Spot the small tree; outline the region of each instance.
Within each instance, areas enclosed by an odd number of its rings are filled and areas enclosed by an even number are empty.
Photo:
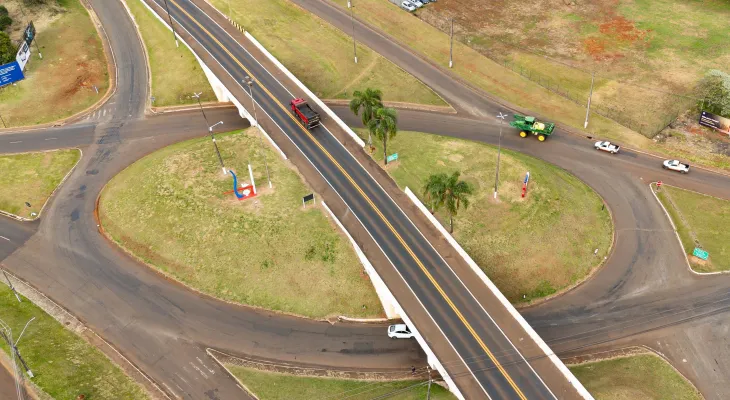
[[[350,110],[356,115],[360,116],[363,124],[367,128],[369,121],[373,119],[375,111],[376,110],[383,107],[382,100],[382,94],[381,90],[368,88],[363,91],[355,91],[353,94],[354,98],[350,101],[349,106]],[[372,145],[372,136],[369,132],[368,145]]]
[[[373,118],[369,121],[367,126],[370,133],[380,140],[383,144],[384,164],[387,165],[387,141],[395,137],[397,133],[397,113],[395,109],[391,108],[376,108]]]
[[[699,107],[713,113],[726,117],[730,117],[730,74],[717,70],[710,70],[703,79],[700,85],[700,93],[704,99]]]
[[[429,177],[424,188],[425,197],[434,211],[444,205],[449,214],[450,226],[450,232],[453,233],[453,217],[457,216],[458,212],[462,205],[466,210],[469,205],[469,197],[473,192],[473,187],[467,182],[459,180],[460,172],[456,171],[450,176],[443,174],[436,174]]]
[[[0,65],[6,64],[15,60],[17,49],[13,44],[9,36],[4,32],[0,32]]]

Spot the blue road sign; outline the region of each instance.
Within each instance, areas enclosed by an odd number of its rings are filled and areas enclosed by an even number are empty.
[[[6,64],[0,66],[0,87],[13,83],[20,80],[24,79],[24,75],[20,66],[17,61],[13,61],[13,62]]]
[[[703,260],[707,260],[709,256],[709,253],[699,248],[694,248],[693,255]]]
[[[387,162],[390,162],[398,160],[398,155],[399,154],[395,153],[387,157]]]

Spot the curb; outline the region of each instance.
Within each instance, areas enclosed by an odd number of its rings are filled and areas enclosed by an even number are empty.
[[[337,319],[338,321],[347,322],[352,322],[366,324],[380,324],[391,321],[393,320],[386,318],[355,318],[344,316],[338,316]]]
[[[428,111],[434,113],[453,115],[458,115],[457,111],[451,107],[427,105],[403,102],[392,102],[386,101],[382,103],[386,107],[390,107],[403,110]],[[322,99],[323,102],[328,105],[345,107],[349,105],[349,100],[331,99]]]
[[[80,155],[78,160],[66,174],[63,178],[50,194],[39,211],[36,217],[30,219],[18,216],[14,214],[0,210],[0,215],[15,219],[22,222],[30,222],[38,220],[47,205],[51,200],[58,190],[68,178],[78,165],[83,158],[83,151],[79,148],[70,148],[70,149],[79,151]],[[58,151],[64,149],[55,149],[51,150],[37,152],[17,153],[13,153],[3,154],[3,156],[7,155],[18,154],[41,153],[51,152]]]
[[[687,268],[693,274],[700,276],[721,275],[730,273],[730,271],[704,272],[700,272],[696,271],[692,268],[680,237],[677,228],[675,224],[663,203],[659,200],[657,195],[652,185],[656,186],[656,182],[652,182],[649,184],[649,188],[656,201],[658,202],[664,212],[665,215],[669,221],[673,229],[681,250],[684,256]],[[685,190],[675,186],[663,184],[663,186],[670,186],[681,190]],[[691,191],[695,193],[702,194],[702,193]],[[708,197],[714,197],[713,195]]]

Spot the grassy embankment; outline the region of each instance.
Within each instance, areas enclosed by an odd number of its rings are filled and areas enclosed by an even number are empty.
[[[64,177],[79,160],[81,153],[77,150],[58,150],[49,152],[31,153],[26,153],[0,156],[0,205],[1,210],[26,218],[32,218],[31,213],[39,213],[41,209],[51,194],[61,182]],[[30,208],[24,203],[30,203]]]
[[[0,90],[0,113],[8,126],[20,126],[47,123],[70,116],[87,108],[102,98],[109,86],[109,79],[106,61],[101,41],[87,11],[78,0],[58,0],[57,6],[24,7],[26,17],[21,14],[19,7],[20,0],[8,0],[3,2],[11,12],[14,20],[11,35],[12,39],[19,40],[26,22],[32,19],[36,28],[38,42],[44,59],[39,59],[35,42],[32,47],[32,56],[25,70],[26,79],[14,85],[10,85]],[[98,88],[99,94],[95,92],[94,85]]]
[[[730,270],[730,232],[728,228],[730,224],[730,201],[725,200],[670,186],[663,185],[658,193],[658,197],[669,213],[678,231],[684,250],[688,255],[692,268],[699,272],[713,272]],[[703,249],[707,251],[710,255],[707,262],[692,256],[696,244],[693,238],[696,238]]]
[[[343,314],[360,317],[378,316],[383,313],[378,299],[349,242],[328,219],[319,206],[302,208],[302,196],[311,192],[298,175],[274,152],[265,146],[274,189],[269,190],[256,129],[216,137],[226,168],[236,171],[240,181],[248,181],[247,160],[251,159],[259,195],[251,200],[237,201],[232,194],[222,194],[233,189],[231,176],[223,176],[215,153],[209,139],[203,138],[179,143],[156,152],[138,161],[113,178],[101,194],[100,215],[103,226],[116,242],[149,264],[189,286],[225,300],[317,318]]]
[[[357,44],[358,64],[354,63],[351,37],[287,0],[211,0],[212,4],[228,16],[230,6],[232,16],[295,75],[321,99],[350,99],[354,90],[362,90],[368,87],[388,88],[384,101],[393,101],[442,106],[446,105],[435,93],[415,78],[365,46]]]
[[[31,318],[36,317],[29,325],[18,344],[18,349],[35,376],[31,381],[41,390],[55,399],[76,399],[81,393],[88,399],[148,399],[147,394],[118,367],[97,349],[72,332],[66,329],[63,325],[27,299],[21,297],[23,301],[19,303],[10,289],[4,283],[0,288],[0,307],[2,320],[10,326],[16,339],[23,327]],[[4,340],[0,340],[0,347],[9,355],[9,349]]]
[[[620,78],[637,76],[650,77],[655,75],[656,70],[662,69],[667,82],[674,83],[680,75],[680,81],[690,86],[705,70],[699,66],[703,60],[720,66],[727,65],[730,55],[724,53],[718,58],[715,49],[709,52],[708,48],[717,49],[717,38],[725,34],[722,18],[718,18],[714,12],[728,13],[727,9],[719,9],[720,1],[712,2],[712,12],[705,12],[703,3],[679,6],[676,1],[664,0],[678,7],[665,7],[647,14],[645,29],[658,38],[652,41],[648,51],[652,62],[644,63],[647,56],[640,54],[633,59],[634,67],[626,67]],[[582,132],[585,115],[585,108],[536,84],[460,42],[454,42],[454,65],[450,71],[479,88],[512,104],[532,110]],[[357,16],[385,32],[423,56],[448,70],[449,50],[448,34],[398,8],[387,0],[360,0],[354,10]],[[695,149],[696,146],[688,146],[685,139],[682,143],[657,143],[638,133],[596,114],[592,114],[587,133],[613,140],[623,145],[662,153],[721,168],[730,168],[730,159],[723,155]],[[594,104],[601,104],[601,97],[617,101],[628,113],[632,107],[641,112],[640,120],[655,111],[657,104],[676,106],[677,101],[666,100],[668,95],[661,94],[662,102],[634,87],[619,92],[615,86],[598,79],[598,93],[594,93]],[[525,63],[524,68],[539,65],[538,72],[550,75],[552,80],[567,79],[563,85],[574,91],[586,91],[590,85],[590,76],[563,68],[560,64],[545,67],[543,58],[515,52]],[[438,2],[419,12],[424,15],[444,9],[453,13],[466,12],[473,19],[482,16],[471,8],[489,7],[488,3],[458,3],[458,8],[447,2]],[[637,19],[650,2],[642,1],[626,5],[621,11]],[[701,24],[688,31],[685,24],[692,18],[683,15],[686,10],[692,15],[701,15]],[[550,29],[538,29],[533,33],[541,40],[559,24],[553,23]],[[516,18],[523,19],[524,13],[500,6],[501,12],[509,12]],[[470,36],[467,31],[464,38],[476,45],[480,40],[475,34]],[[504,23],[490,16],[490,24],[478,23],[480,27]],[[640,93],[629,102],[624,96],[629,91]],[[674,62],[680,53],[682,69],[676,70]],[[646,63],[648,71],[637,72],[638,64]],[[666,90],[673,93],[690,91],[691,86],[681,91],[675,88]],[[342,7],[346,7],[347,0],[333,0]],[[512,27],[522,27],[536,24],[515,23]],[[614,60],[607,60],[608,65],[623,65]],[[684,53],[684,45],[692,47],[693,51]],[[540,18],[551,15],[551,11],[539,14]],[[664,20],[668,15],[674,23],[668,24]],[[554,7],[551,3],[544,3],[540,7]],[[673,60],[671,68],[667,67],[667,60]],[[513,34],[511,29],[506,28],[501,31]],[[586,17],[586,24],[593,24],[590,19]],[[587,27],[586,36],[592,32]],[[586,8],[594,3],[587,2]]]
[[[182,42],[178,48],[173,40],[172,32],[168,29],[142,4],[142,0],[125,0],[136,22],[144,42],[148,55],[152,80],[151,85],[152,91],[151,95],[156,99],[151,105],[161,107],[195,103],[196,99],[191,97],[192,93],[202,92],[201,101],[216,101],[216,97],[199,64],[190,50]]]
[[[636,399],[649,400],[662,400],[666,399],[679,400],[699,400],[703,398],[699,392],[672,367],[660,357],[652,354],[645,354],[571,366],[570,370],[594,397],[597,400],[632,400]]]
[[[502,149],[500,169],[499,203],[492,201],[496,162],[496,148],[475,142],[413,132],[400,132],[387,146],[390,152],[399,154],[399,162],[389,165],[388,171],[402,189],[407,186],[422,198],[423,184],[431,173],[462,171],[461,178],[476,187],[469,209],[461,211],[455,219],[454,237],[493,281],[511,302],[518,303],[544,297],[571,286],[586,277],[608,252],[612,239],[612,223],[600,197],[581,181],[560,168],[528,156]],[[527,198],[521,198],[522,183],[527,171],[531,174]],[[448,229],[448,213],[439,210],[437,216]],[[374,152],[375,158],[382,163],[382,147]],[[360,131],[361,136],[366,137],[366,132]]]
[[[387,394],[394,393],[387,399],[408,400],[426,399],[427,386],[418,384],[425,382],[412,380],[381,382],[306,377],[263,371],[231,365],[227,365],[228,369],[251,391],[261,400],[297,400],[320,399],[337,399],[346,398],[354,400],[362,400],[378,398]],[[456,399],[453,395],[445,389],[437,385],[432,385],[431,392],[431,399],[439,400]]]

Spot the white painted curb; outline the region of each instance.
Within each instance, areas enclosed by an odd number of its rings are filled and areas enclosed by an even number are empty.
[[[440,232],[467,263],[481,280],[485,283],[488,288],[513,317],[547,356],[564,376],[573,386],[577,391],[580,396],[587,400],[593,400],[592,396],[575,377],[564,364],[512,305],[486,275],[432,214],[427,209],[412,191],[407,186],[404,191],[411,200],[419,209]]]
[[[342,129],[356,141],[360,147],[365,147],[364,141],[346,124],[323,102],[315,95],[301,82],[282,64],[259,43],[247,30],[244,34],[256,47],[290,79],[314,101],[322,110],[328,114],[331,119],[337,123],[340,127]]]
[[[322,205],[328,212],[347,236],[350,240],[358,256],[368,272],[379,296],[384,305],[387,314],[387,308],[385,304],[389,303],[397,315],[401,317],[411,330],[419,344],[427,356],[428,364],[433,368],[438,370],[451,392],[460,400],[465,400],[465,398],[460,392],[425,340],[382,280],[350,235],[344,227],[322,200]],[[385,329],[383,334],[386,334]]]

